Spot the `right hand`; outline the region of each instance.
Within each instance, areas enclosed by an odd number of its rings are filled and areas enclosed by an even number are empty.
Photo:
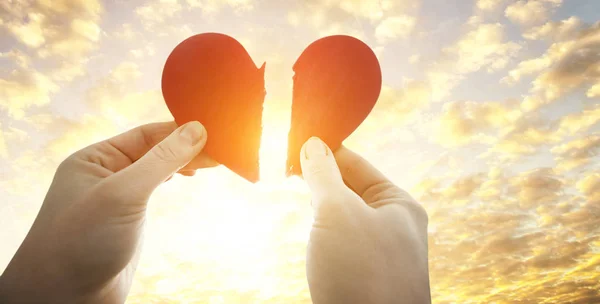
[[[304,178],[310,187],[315,216],[307,252],[307,276],[313,303],[431,303],[428,268],[427,231],[428,218],[424,209],[407,193],[396,186],[363,158],[343,146],[334,154],[319,138],[311,138],[304,145],[301,152],[301,164]]]

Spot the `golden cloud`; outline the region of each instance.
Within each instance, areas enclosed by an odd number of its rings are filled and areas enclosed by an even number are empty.
[[[131,126],[159,120],[171,120],[172,118],[167,109],[164,103],[160,90],[148,90],[140,91],[136,89],[138,80],[142,75],[137,64],[132,62],[122,62],[112,69],[108,75],[98,81],[98,84],[88,90],[86,94],[88,104],[102,116],[117,124]]]
[[[496,155],[505,160],[516,160],[523,156],[536,154],[541,146],[553,144],[561,140],[559,128],[554,121],[547,120],[540,117],[536,114],[523,114],[511,124],[507,125],[500,130],[498,138],[490,149],[486,153],[481,156],[488,157]]]
[[[457,84],[463,79],[465,75],[485,69],[489,72],[493,72],[505,68],[508,63],[517,55],[521,48],[519,44],[508,40],[504,31],[504,26],[498,23],[491,24],[478,24],[452,45],[443,49],[442,54],[442,59],[437,62],[428,70],[427,74],[433,90],[433,97],[434,101],[438,101],[446,97]]]
[[[379,43],[384,43],[401,38],[405,38],[411,33],[415,26],[416,22],[416,18],[408,15],[399,15],[386,18],[376,27],[375,31],[375,35]]]
[[[600,173],[594,172],[589,172],[584,178],[577,182],[576,186],[579,191],[587,196],[590,201],[594,200],[597,202],[600,198]]]
[[[554,66],[549,70],[536,77],[532,91],[537,92],[543,95],[545,99],[552,101],[557,99],[566,93],[585,85],[590,85],[590,87],[600,82],[600,22],[592,26],[581,31],[575,39],[563,46],[564,48]],[[590,88],[588,95],[593,95],[594,89]]]
[[[145,29],[150,32],[163,36],[167,35],[165,29],[170,30],[175,30],[178,28],[171,25],[182,12],[196,9],[200,10],[205,18],[220,11],[225,7],[231,8],[237,13],[248,11],[253,9],[253,0],[188,0],[184,1],[174,0],[151,0],[135,9],[135,13],[140,19]],[[125,31],[121,32],[119,36],[127,38],[132,36],[131,29],[124,28]],[[189,34],[185,37],[189,36],[193,33]]]
[[[176,0],[153,0],[135,9],[135,12],[139,17],[147,31],[153,31],[155,27],[159,27],[182,10],[182,5]]]
[[[0,123],[0,158],[8,158],[9,154],[8,155],[8,150],[6,141],[4,133],[1,122]]]
[[[600,79],[599,82],[594,85],[587,90],[586,95],[588,98],[595,98],[600,97]]]
[[[187,4],[192,8],[197,7],[201,8],[203,12],[208,13],[212,13],[217,12],[224,6],[228,6],[232,8],[237,12],[251,10],[254,8],[253,0],[186,0]]]
[[[538,58],[535,58],[522,61],[513,69],[508,72],[508,76],[504,77],[501,81],[502,83],[511,84],[517,83],[523,76],[531,75],[537,72],[539,72],[549,67],[564,53],[565,49],[565,44],[556,44],[551,46],[545,54]]]
[[[361,38],[365,36],[364,27],[360,22],[367,22],[375,27],[375,35],[378,41],[382,43],[405,37],[412,31],[417,21],[413,16],[420,3],[419,1],[394,1],[390,0],[378,1],[334,0],[321,1],[311,0],[305,2],[295,10],[289,12],[287,16],[288,22],[293,26],[307,25],[317,31],[320,37],[335,34],[348,34]]]
[[[27,69],[20,68],[12,71],[7,78],[0,79],[0,98],[3,102],[0,105],[0,109],[6,110],[10,116],[16,119],[20,119],[24,118],[26,110],[33,106],[42,106],[50,103],[50,95],[58,91],[59,87],[50,79],[45,75],[35,70],[27,68]]]
[[[552,11],[561,5],[562,0],[519,0],[508,6],[505,11],[505,16],[513,22],[523,25],[527,25],[538,24],[547,20]]]
[[[373,141],[372,134],[378,133],[383,135],[374,142],[373,149],[379,149],[383,145],[400,141],[411,140],[412,133],[402,130],[401,126],[407,123],[419,115],[420,111],[429,106],[430,100],[430,90],[428,86],[425,82],[413,80],[408,80],[401,90],[387,85],[383,85],[379,98],[371,113],[363,123],[357,130],[345,143],[351,146],[355,145],[360,147],[362,142],[369,141]],[[382,130],[388,130],[386,133]]]
[[[589,135],[584,137],[575,139],[551,149],[551,151],[555,156],[555,160],[558,165],[557,169],[561,171],[569,171],[583,166],[589,164],[592,159],[597,155],[600,150],[600,135]]]
[[[595,85],[599,82],[596,71],[598,62],[597,54],[600,24],[584,27],[581,21],[575,17],[558,22],[549,22],[544,25],[531,29],[523,35],[528,39],[550,39],[556,41],[540,57],[522,61],[500,81],[507,84],[517,83],[523,76],[532,75],[536,73],[543,72],[534,82],[533,93],[539,94],[542,99],[541,104],[545,104],[558,98],[567,92],[587,83],[594,85],[588,90],[588,95],[595,96]]]
[[[444,111],[437,126],[437,133],[436,140],[444,146],[453,147],[460,146],[476,142],[492,142],[494,137],[498,134],[500,128],[513,124],[520,116],[520,111],[513,106],[511,101],[503,102],[483,102],[462,101],[458,102],[453,102],[444,104]]]
[[[510,183],[513,188],[511,192],[517,195],[521,208],[528,209],[535,206],[555,201],[560,197],[563,187],[563,183],[556,174],[554,170],[550,168],[538,168],[534,170],[521,173],[519,176],[513,178]]]
[[[600,265],[600,260],[594,259],[595,252],[591,249],[597,239],[596,228],[600,222],[597,209],[581,203],[580,197],[568,195],[564,190],[570,186],[551,168],[540,168],[510,176],[492,167],[487,175],[475,174],[482,183],[477,190],[470,192],[471,187],[461,187],[464,178],[458,178],[448,186],[468,190],[470,197],[462,208],[448,208],[448,202],[441,193],[447,192],[438,180],[429,178],[421,184],[432,196],[425,196],[426,204],[430,218],[430,275],[432,282],[432,296],[443,303],[454,303],[466,298],[476,303],[483,303],[507,301],[506,303],[527,299],[566,301],[570,299],[581,299],[580,303],[589,303],[599,299],[597,294],[589,293],[588,289],[600,287],[596,279],[600,276],[589,270]],[[585,193],[599,191],[598,175],[581,181],[580,192]],[[493,197],[481,204],[477,201],[487,184],[495,188]],[[561,287],[561,292],[546,293],[548,284]],[[517,289],[512,287],[516,281],[529,283]],[[543,230],[531,229],[537,224],[544,224]],[[461,285],[460,292],[450,287]],[[553,270],[541,273],[540,269]],[[459,259],[462,263],[450,263]],[[583,265],[581,261],[590,261]],[[457,275],[448,276],[449,272]],[[570,273],[566,278],[563,273]]]
[[[46,0],[34,1],[24,1],[20,0],[3,3],[0,18],[4,21],[0,26],[4,27],[22,44],[36,51],[38,56],[42,58],[57,57],[61,59],[53,69],[62,70],[57,72],[55,80],[69,81],[85,72],[82,63],[86,62],[85,58],[91,51],[95,49],[100,38],[100,30],[99,23],[101,14],[103,10],[101,3],[96,0],[89,1],[81,0],[72,1],[68,0],[50,1]]]
[[[558,41],[567,40],[573,36],[583,25],[583,23],[577,16],[572,16],[567,19],[555,22],[556,21],[549,21],[543,25],[539,26],[529,29],[523,33],[523,37],[529,40],[547,40]]]
[[[575,135],[580,134],[585,132],[600,121],[600,105],[596,104],[597,105],[590,106],[584,109],[583,111],[563,116],[559,122],[559,133],[562,135]]]
[[[507,0],[477,0],[476,3],[476,7],[481,10],[484,11],[495,11],[499,9],[506,1]]]
[[[14,63],[20,68],[25,69],[30,67],[31,63],[31,58],[26,54],[20,50],[16,49],[13,49],[9,51],[4,53],[0,52],[0,58],[6,58],[10,60]]]

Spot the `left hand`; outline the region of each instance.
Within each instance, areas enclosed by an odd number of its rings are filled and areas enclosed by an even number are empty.
[[[60,164],[37,218],[24,241],[0,279],[0,303],[123,303],[128,293],[139,257],[148,199],[155,188],[179,171],[182,175],[193,175],[196,169],[218,165],[212,159],[200,153],[207,140],[206,129],[198,122],[190,122],[178,128],[174,122],[144,125],[112,138],[92,145],[73,154]]]

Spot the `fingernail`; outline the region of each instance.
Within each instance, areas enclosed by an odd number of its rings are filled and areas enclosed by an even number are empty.
[[[180,132],[180,136],[187,139],[190,143],[191,145],[195,145],[200,142],[200,141],[203,137],[205,132],[205,130],[201,123],[197,121],[193,121],[185,124],[183,128]]]
[[[315,157],[325,155],[327,154],[327,148],[323,142],[318,138],[316,137],[312,137],[306,142],[305,151],[305,155],[306,159],[310,159],[311,157]]]
[[[196,174],[196,170],[185,170],[177,172],[178,173],[181,175],[186,176],[194,176]]]

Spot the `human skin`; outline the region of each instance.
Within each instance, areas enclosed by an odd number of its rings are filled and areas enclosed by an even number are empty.
[[[334,153],[319,139],[313,137],[305,143],[300,154],[303,176],[312,191],[312,202],[315,216],[307,251],[307,276],[312,299],[314,304],[357,303],[431,303],[428,269],[427,230],[428,217],[424,209],[407,193],[392,183],[379,171],[361,157],[343,146]]]
[[[0,303],[124,303],[129,291],[141,251],[147,203],[154,189],[178,172],[184,175],[193,175],[196,169],[218,165],[201,151],[207,140],[206,131],[199,122],[190,122],[178,128],[174,122],[145,125],[78,151],[61,163],[36,219],[24,241],[0,278]],[[321,140],[312,137],[302,148],[301,163],[305,178],[311,190],[315,217],[307,252],[307,276],[313,303],[430,303],[427,263],[427,216],[422,208],[405,192],[396,187],[361,157],[343,147],[334,154]]]
[[[207,140],[207,135],[203,126],[197,122],[191,122],[179,127],[173,122],[144,125],[112,138],[92,145],[73,154],[60,164],[40,210],[28,234],[0,279],[0,303],[123,303],[130,288],[140,253],[148,200],[154,189],[178,171],[184,175],[192,175],[195,169],[215,165],[214,161],[200,153]]]

